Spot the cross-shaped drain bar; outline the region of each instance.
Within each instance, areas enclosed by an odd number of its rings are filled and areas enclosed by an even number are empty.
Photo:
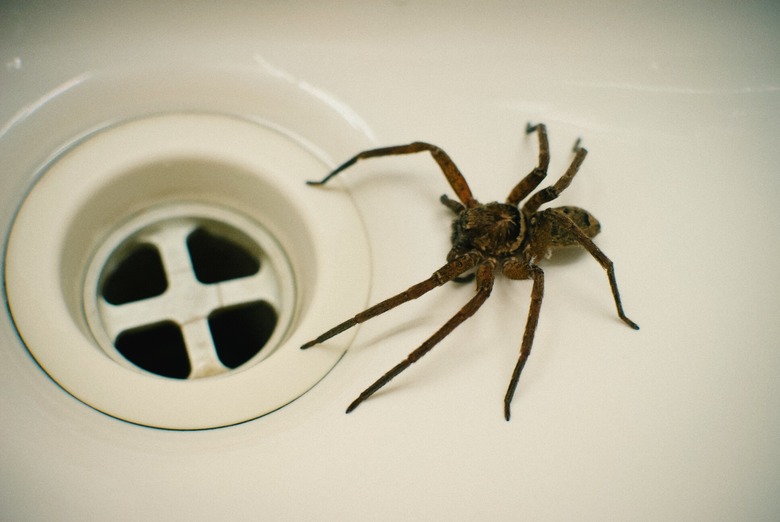
[[[218,210],[221,220],[204,216],[204,209],[189,208],[190,216],[178,209],[173,216],[157,221],[147,218],[122,228],[122,232],[131,232],[117,244],[105,261],[98,288],[97,308],[101,329],[114,348],[103,346],[112,356],[119,355],[137,367],[161,376],[185,379],[196,379],[225,373],[262,358],[259,354],[277,329],[280,316],[291,316],[282,311],[285,305],[283,286],[291,287],[291,281],[282,282],[279,275],[281,252],[274,252],[276,244],[252,225],[247,232],[247,223],[223,209]]]

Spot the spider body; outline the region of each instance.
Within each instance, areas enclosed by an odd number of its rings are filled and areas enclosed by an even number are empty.
[[[507,421],[510,417],[510,405],[522,371],[531,350],[540,312],[544,288],[544,273],[537,263],[559,247],[580,246],[586,249],[606,271],[619,318],[634,330],[640,328],[624,314],[612,262],[591,240],[600,232],[600,223],[586,210],[571,205],[540,210],[541,205],[554,200],[572,181],[587,153],[577,142],[573,150],[575,156],[567,171],[552,185],[531,194],[546,176],[549,163],[549,148],[545,125],[528,124],[526,133],[537,132],[539,143],[539,164],[513,188],[505,202],[479,203],[473,196],[464,177],[446,153],[436,146],[421,142],[370,150],[359,153],[318,182],[308,182],[319,186],[361,159],[427,151],[435,159],[459,200],[443,195],[440,201],[457,215],[452,223],[451,248],[447,256],[447,262],[429,278],[355,315],[301,347],[305,349],[320,343],[352,327],[422,295],[450,281],[463,282],[476,278],[476,294],[448,321],[419,347],[360,394],[347,409],[348,413],[427,353],[439,342],[478,310],[491,294],[496,274],[500,272],[509,279],[532,280],[531,302],[518,358],[504,400],[504,414]]]
[[[458,215],[452,223],[451,249],[446,259],[451,260],[470,250],[477,250],[486,256],[502,259],[511,256],[520,255],[528,262],[550,257],[554,248],[579,245],[577,238],[559,225],[556,220],[549,219],[543,212],[526,213],[514,206],[497,202],[481,204],[469,209],[443,195],[441,201]],[[575,206],[563,206],[550,209],[555,214],[569,218],[590,240],[600,232],[600,224],[596,218],[586,210]]]

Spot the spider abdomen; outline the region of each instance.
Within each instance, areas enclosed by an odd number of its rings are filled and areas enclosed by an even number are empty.
[[[515,206],[502,203],[494,202],[463,209],[453,223],[452,242],[454,250],[463,251],[476,249],[490,256],[502,256],[514,253],[520,249],[526,234],[525,216]]]
[[[574,206],[561,206],[550,209],[554,212],[567,217],[581,230],[591,239],[597,235],[600,231],[600,223],[595,217],[586,210],[582,208]],[[569,234],[559,228],[555,223],[551,224],[550,243],[550,247],[575,246],[579,245],[578,241]]]

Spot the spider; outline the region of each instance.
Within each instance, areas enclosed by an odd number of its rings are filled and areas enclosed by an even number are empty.
[[[361,393],[346,409],[347,414],[426,354],[438,343],[478,310],[490,295],[497,272],[513,280],[532,280],[531,300],[518,360],[514,368],[504,400],[504,417],[510,420],[510,405],[522,371],[530,354],[540,313],[544,289],[544,272],[537,264],[538,260],[549,257],[552,250],[559,247],[580,246],[587,250],[606,271],[619,318],[630,327],[638,330],[639,326],[624,314],[612,261],[591,240],[600,230],[600,223],[586,210],[573,206],[563,206],[538,210],[541,206],[554,200],[569,186],[588,153],[578,139],[573,148],[575,156],[567,170],[554,184],[536,192],[520,208],[518,204],[531,194],[546,176],[550,158],[547,131],[544,124],[528,124],[526,128],[526,134],[537,133],[539,145],[538,165],[512,189],[505,203],[494,202],[482,204],[475,199],[464,177],[449,156],[436,146],[423,142],[367,150],[356,155],[337,168],[320,181],[308,181],[309,185],[322,185],[360,160],[374,157],[429,152],[436,161],[460,201],[442,195],[440,201],[456,215],[452,225],[451,248],[447,256],[447,262],[429,278],[361,312],[300,347],[305,350],[344,331],[416,298],[450,281],[465,282],[476,279],[476,294],[436,332],[403,360]]]

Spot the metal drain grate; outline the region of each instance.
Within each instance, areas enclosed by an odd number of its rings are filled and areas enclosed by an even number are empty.
[[[225,373],[261,359],[261,351],[270,352],[274,346],[265,348],[269,341],[292,315],[292,287],[292,271],[278,246],[258,225],[225,209],[192,204],[175,204],[137,216],[110,236],[93,260],[90,274],[94,279],[85,286],[85,304],[98,313],[88,315],[88,322],[102,348],[115,359],[122,359],[139,369],[161,376],[182,379],[196,379]]]

